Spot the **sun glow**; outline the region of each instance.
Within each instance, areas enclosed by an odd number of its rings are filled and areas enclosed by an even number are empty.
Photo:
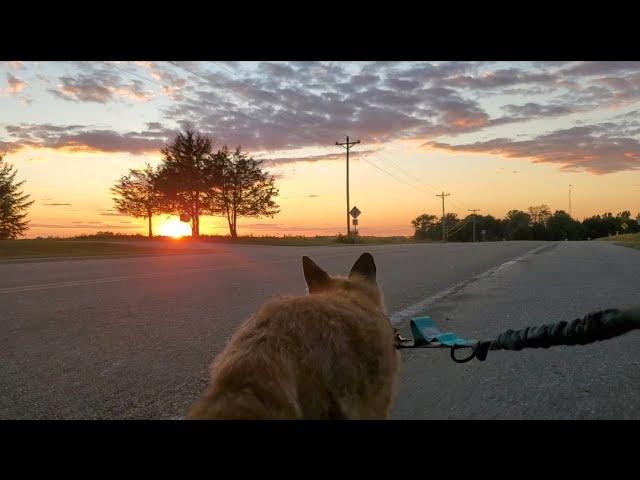
[[[189,223],[182,222],[177,219],[173,219],[162,223],[159,228],[159,234],[163,236],[169,236],[174,238],[178,238],[191,235],[191,231]]]

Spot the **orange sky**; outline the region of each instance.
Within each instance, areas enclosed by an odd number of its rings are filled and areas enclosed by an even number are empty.
[[[411,235],[410,220],[422,213],[441,214],[441,204],[435,193],[447,191],[446,209],[464,217],[472,207],[501,218],[509,209],[521,209],[545,203],[553,210],[568,209],[568,185],[573,184],[572,213],[578,219],[597,213],[630,209],[634,217],[640,210],[640,187],[637,103],[640,99],[640,66],[632,64],[564,62],[554,65],[495,64],[488,73],[477,70],[488,67],[434,64],[431,70],[406,62],[385,71],[373,64],[327,62],[316,73],[311,66],[280,62],[271,67],[249,62],[231,67],[237,76],[235,83],[219,81],[209,92],[218,101],[222,87],[233,93],[236,107],[229,107],[236,120],[217,110],[200,111],[194,102],[201,77],[214,80],[212,67],[202,64],[189,65],[188,71],[158,62],[114,64],[113,70],[104,65],[13,62],[0,65],[0,144],[35,203],[28,214],[32,225],[27,236],[70,236],[104,230],[127,233],[146,233],[146,221],[114,215],[109,188],[126,170],[161,161],[157,146],[181,125],[176,116],[187,113],[194,117],[198,128],[225,143],[240,142],[256,158],[279,159],[267,169],[278,176],[280,214],[273,218],[240,220],[240,235],[331,235],[345,231],[345,152],[333,143],[348,134],[361,140],[351,161],[351,204],[361,209],[360,232],[366,235]],[[269,112],[270,122],[253,125],[256,99],[261,91],[289,95],[287,115]],[[127,71],[138,71],[143,77],[181,86],[195,98],[177,97],[175,91],[126,76]],[[228,234],[225,219],[206,217],[200,231],[207,234]],[[322,76],[337,68],[352,75],[347,86]],[[313,112],[323,110],[332,121],[323,126],[321,116],[313,120]],[[271,98],[261,99],[260,116],[270,111]],[[154,219],[156,233],[171,218],[163,217]],[[239,78],[257,87],[255,91],[238,88]],[[234,125],[244,125],[244,136],[235,137]],[[308,117],[319,125],[315,130],[304,127]],[[358,108],[341,104],[339,94]],[[269,84],[277,74],[288,80]],[[604,89],[594,99],[594,86]],[[412,102],[427,102],[418,109]],[[414,98],[408,91],[417,88]]]
[[[410,221],[421,213],[441,214],[441,200],[434,195],[442,190],[452,194],[446,200],[446,209],[464,217],[472,207],[501,218],[510,209],[525,209],[529,206],[545,203],[553,209],[568,209],[568,185],[572,184],[572,210],[574,217],[579,218],[599,212],[631,209],[634,216],[640,209],[640,174],[623,172],[599,176],[588,173],[564,173],[551,166],[520,159],[504,159],[493,155],[448,153],[404,144],[396,147],[404,154],[395,153],[395,149],[384,150],[368,160],[408,183],[404,183],[385,174],[362,159],[350,160],[350,202],[362,211],[359,224],[361,235],[411,235]],[[116,154],[95,158],[95,154],[34,151],[21,152],[11,158],[21,177],[28,180],[25,189],[36,201],[30,212],[31,227],[28,237],[45,236],[69,236],[103,230],[126,233],[146,233],[145,220],[114,216],[109,187],[126,168],[142,166],[144,161],[159,162],[157,157],[129,158]],[[243,219],[240,224],[240,234],[267,235],[330,235],[345,231],[346,194],[345,189],[345,161],[300,162],[269,171],[283,176],[277,180],[281,213],[272,219]],[[201,229],[206,234],[228,234],[226,220],[220,217],[205,217]],[[175,217],[162,216],[154,220],[154,230],[159,234],[162,224]],[[402,171],[391,170],[389,160],[402,165]]]

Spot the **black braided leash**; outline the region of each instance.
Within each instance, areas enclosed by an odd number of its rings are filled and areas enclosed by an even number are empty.
[[[474,357],[481,361],[485,360],[489,350],[512,350],[517,351],[527,348],[546,348],[559,345],[584,345],[616,337],[640,328],[640,308],[626,310],[610,309],[594,312],[570,322],[563,321],[553,324],[548,324],[517,330],[508,330],[497,336],[494,340],[480,341],[471,347],[474,351],[470,356],[461,360],[457,359],[454,354],[455,349],[451,349],[451,356],[457,363],[463,363],[470,360]]]

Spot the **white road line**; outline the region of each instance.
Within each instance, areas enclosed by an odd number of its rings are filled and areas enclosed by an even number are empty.
[[[87,286],[131,280],[190,274],[233,269],[237,269],[243,267],[258,267],[285,263],[300,262],[301,258],[297,258],[284,259],[267,262],[254,262],[232,265],[185,269],[177,269],[168,271],[144,273],[107,277],[94,279],[78,280],[41,284],[0,288],[0,294],[6,294],[27,292],[59,288]],[[355,256],[354,252],[344,252],[339,254],[327,255],[316,255],[317,258],[322,259],[336,258],[348,256]]]
[[[438,302],[452,294],[457,292],[470,284],[490,276],[498,272],[508,268],[512,265],[544,249],[549,248],[549,245],[543,245],[532,250],[512,260],[508,261],[470,278],[456,284],[429,297],[392,314],[390,318],[392,325],[397,326],[415,316],[424,313],[425,308]]]

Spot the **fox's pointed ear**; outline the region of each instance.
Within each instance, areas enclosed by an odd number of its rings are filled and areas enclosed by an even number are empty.
[[[376,266],[373,257],[370,253],[363,253],[358,259],[353,266],[349,275],[350,277],[357,274],[363,277],[372,282],[376,282]]]
[[[302,260],[304,276],[310,293],[319,290],[323,286],[329,283],[330,279],[329,275],[307,256],[303,256]]]

